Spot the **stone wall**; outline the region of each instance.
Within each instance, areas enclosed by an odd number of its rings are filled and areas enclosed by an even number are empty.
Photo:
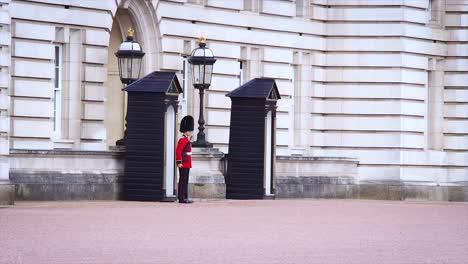
[[[16,192],[17,200],[114,200],[119,199],[120,181],[123,175],[124,159],[124,152],[120,151],[66,151],[12,150],[10,157],[10,179],[16,186]]]
[[[185,98],[181,98],[180,113],[198,116],[198,93],[192,89],[189,72],[183,68],[185,57],[195,47],[199,35],[207,37],[209,46],[217,57],[212,84],[206,95],[206,138],[223,153],[228,151],[230,101],[224,95],[254,77],[275,77],[282,99],[278,102],[277,153],[281,156],[344,157],[357,160],[355,184],[384,185],[387,190],[414,190],[418,185],[422,189],[400,197],[429,197],[434,189],[437,197],[447,197],[445,189],[465,190],[468,185],[468,118],[467,105],[468,3],[463,0],[442,1],[438,0],[425,1],[393,0],[370,1],[354,0],[260,0],[238,1],[197,0],[111,1],[0,0],[0,180],[8,180],[8,156],[11,149],[108,151],[109,129],[116,130],[106,124],[114,112],[123,113],[123,103],[109,103],[111,90],[107,86],[109,57],[114,54],[109,42],[112,25],[117,22],[123,34],[129,24],[136,26],[138,39],[146,52],[144,67],[145,74],[155,70],[176,70],[185,88]],[[55,127],[54,101],[56,97],[55,77],[55,49],[58,45],[62,50],[61,109],[60,130]]]

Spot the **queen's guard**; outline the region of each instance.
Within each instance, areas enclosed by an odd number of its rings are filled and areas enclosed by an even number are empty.
[[[192,167],[192,146],[190,142],[194,128],[194,121],[193,117],[188,115],[188,116],[183,117],[181,121],[180,130],[183,134],[179,140],[177,144],[176,151],[176,162],[179,169],[178,195],[179,203],[192,203],[193,201],[188,199],[188,185],[190,168]]]

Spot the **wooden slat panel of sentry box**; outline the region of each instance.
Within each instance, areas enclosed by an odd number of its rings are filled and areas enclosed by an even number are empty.
[[[123,181],[123,198],[127,200],[156,201],[162,200],[164,195],[163,189],[164,165],[164,94],[140,92],[130,93],[129,96],[127,112],[127,129],[126,146],[125,175]]]
[[[229,153],[228,164],[228,174],[226,178],[226,198],[231,199],[261,199],[263,195],[264,148],[264,134],[265,112],[265,99],[245,98],[232,98]]]

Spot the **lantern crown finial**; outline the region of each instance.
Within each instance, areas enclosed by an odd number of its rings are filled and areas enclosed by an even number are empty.
[[[206,38],[204,36],[200,36],[199,39],[199,44],[206,44]]]
[[[134,32],[135,32],[133,28],[131,27],[130,26],[127,32],[127,37],[133,38],[134,36]]]

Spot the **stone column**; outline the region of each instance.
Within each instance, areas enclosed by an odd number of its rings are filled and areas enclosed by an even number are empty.
[[[11,44],[11,32],[10,34],[11,18],[8,9],[10,0],[0,0],[0,23],[1,27],[0,32],[0,108],[0,205],[10,205],[14,204],[15,196],[15,191],[14,184],[11,183],[9,179],[9,134],[10,130],[9,115],[10,102],[9,91],[11,80],[10,74],[11,56],[10,50]]]
[[[304,52],[294,54],[294,64],[296,65],[295,82],[294,87],[295,91],[293,101],[294,99],[294,141],[293,146],[291,149],[291,154],[297,154],[302,155],[306,154],[308,146],[310,146],[310,142],[309,138],[311,137],[310,130],[311,119],[310,110],[312,108],[310,99],[312,87],[311,77],[312,73],[311,62],[311,54]]]

